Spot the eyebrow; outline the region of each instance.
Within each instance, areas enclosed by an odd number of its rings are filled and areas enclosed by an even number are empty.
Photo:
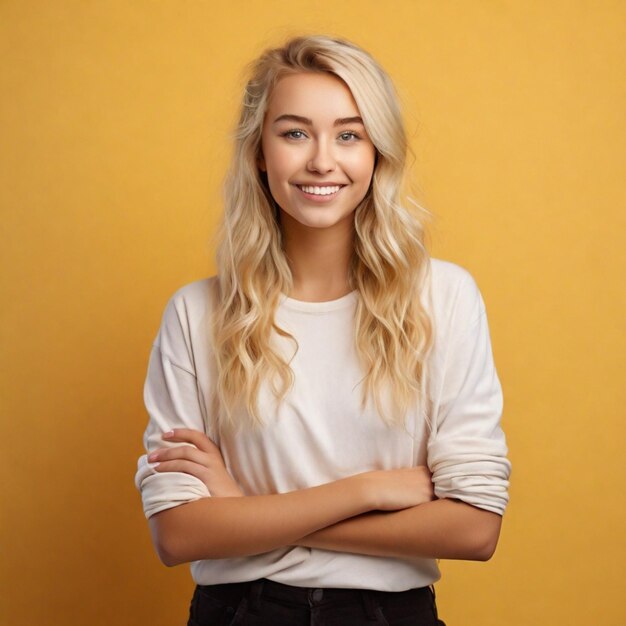
[[[278,117],[274,120],[274,124],[275,124],[281,121],[292,121],[311,126],[313,125],[312,119],[292,114],[285,114]],[[335,120],[333,126],[341,126],[354,123],[364,125],[362,118],[359,116],[352,116],[354,117],[339,118]]]

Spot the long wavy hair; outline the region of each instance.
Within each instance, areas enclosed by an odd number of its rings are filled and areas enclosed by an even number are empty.
[[[292,275],[282,244],[282,233],[274,200],[258,166],[264,117],[273,88],[284,75],[305,72],[327,72],[341,79],[351,91],[378,155],[369,191],[354,212],[354,242],[349,281],[358,294],[355,316],[355,346],[363,369],[362,408],[371,397],[380,416],[388,424],[403,424],[407,411],[419,401],[423,389],[424,363],[432,342],[432,326],[421,296],[430,265],[424,242],[424,229],[420,211],[409,210],[403,195],[408,146],[396,91],[388,75],[367,52],[347,41],[324,36],[306,36],[292,39],[282,47],[266,50],[252,65],[235,134],[233,159],[224,183],[224,215],[218,234],[217,260],[218,275],[213,296],[212,339],[217,368],[216,396],[220,426],[233,426],[237,416],[247,411],[253,425],[263,424],[257,405],[262,383],[268,383],[276,401],[282,402],[295,380],[288,362],[273,345],[272,333],[297,341],[275,323],[275,313],[282,295],[291,293]]]

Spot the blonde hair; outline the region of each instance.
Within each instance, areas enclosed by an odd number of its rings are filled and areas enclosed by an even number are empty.
[[[225,212],[218,236],[217,262],[218,266],[212,336],[218,374],[216,388],[219,419],[223,425],[233,425],[235,408],[245,408],[255,424],[263,423],[258,411],[258,398],[263,382],[268,382],[278,403],[284,399],[295,380],[290,366],[272,346],[272,331],[297,343],[296,339],[275,324],[274,316],[282,294],[291,293],[292,274],[282,246],[282,235],[272,197],[258,167],[263,121],[273,87],[284,75],[305,72],[327,72],[343,80],[353,94],[368,134],[378,153],[370,189],[354,213],[354,246],[349,281],[358,294],[355,318],[355,346],[365,374],[363,380],[362,407],[373,397],[377,411],[386,423],[402,424],[409,408],[420,399],[424,370],[424,362],[432,342],[432,325],[420,297],[429,266],[422,221],[400,202],[406,166],[407,142],[398,100],[391,79],[367,52],[349,42],[324,36],[296,37],[280,48],[266,50],[252,66],[251,77],[246,86],[236,134],[232,163],[224,183]]]

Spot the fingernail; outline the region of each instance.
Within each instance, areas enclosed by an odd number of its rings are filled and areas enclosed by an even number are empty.
[[[163,438],[168,438],[174,436],[174,431],[172,430],[163,434]]]
[[[158,453],[154,452],[155,453],[151,453],[148,457],[148,461],[152,462],[158,458]]]

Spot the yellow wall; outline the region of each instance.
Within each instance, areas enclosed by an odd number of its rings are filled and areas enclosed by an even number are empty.
[[[210,238],[220,210],[219,185],[225,167],[243,65],[267,45],[299,32],[329,32],[353,39],[371,51],[395,78],[403,99],[417,157],[416,178],[424,202],[438,217],[432,237],[434,254],[462,264],[476,276],[488,306],[495,353],[506,396],[505,424],[513,466],[511,496],[497,553],[489,563],[443,562],[437,598],[447,626],[624,625],[624,547],[623,463],[624,372],[625,88],[624,1],[451,1],[296,0],[43,2],[6,0],[0,4],[1,387],[2,451],[0,622],[9,625],[183,624],[192,587],[186,566],[168,570],[155,558],[132,479],[146,421],[141,395],[149,348],[167,298],[178,286],[214,271]]]

